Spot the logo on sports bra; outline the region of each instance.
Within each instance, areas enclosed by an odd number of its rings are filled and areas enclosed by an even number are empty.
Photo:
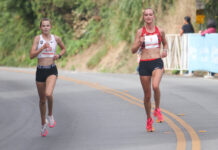
[[[52,51],[52,47],[48,47],[50,48],[45,49],[45,51]]]
[[[40,40],[40,44],[43,44],[43,42],[44,41]]]

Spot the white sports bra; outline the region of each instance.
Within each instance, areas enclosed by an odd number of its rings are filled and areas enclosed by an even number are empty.
[[[47,43],[49,43],[50,47],[42,50],[38,56],[38,58],[54,57],[56,53],[57,42],[56,41],[54,35],[51,35],[51,40]],[[43,35],[40,35],[40,39],[38,45],[37,50],[41,48],[47,41],[44,40],[42,36]]]

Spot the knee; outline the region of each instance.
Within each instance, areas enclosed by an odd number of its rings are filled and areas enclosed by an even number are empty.
[[[146,103],[150,102],[151,96],[152,95],[145,95],[144,99],[144,103]]]
[[[51,98],[52,97],[52,93],[50,92],[46,92],[46,96],[47,98]]]
[[[154,92],[155,91],[159,91],[159,85],[154,84],[153,87]]]
[[[39,104],[42,105],[46,105],[46,101],[44,100],[40,100]]]

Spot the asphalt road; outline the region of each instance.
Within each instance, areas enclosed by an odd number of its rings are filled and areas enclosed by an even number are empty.
[[[40,137],[40,115],[38,106],[39,102],[35,82],[34,69],[9,68],[0,67],[0,150],[99,150],[198,150],[216,150],[218,141],[218,80],[188,77],[170,76],[164,75],[161,84],[161,107],[163,111],[165,122],[160,124],[154,122],[155,132],[147,133],[145,129],[146,117],[142,102],[143,94],[138,75],[134,74],[115,74],[93,73],[80,73],[63,71],[59,71],[59,77],[57,81],[54,93],[54,115],[56,122],[55,128],[49,129],[47,137]]]

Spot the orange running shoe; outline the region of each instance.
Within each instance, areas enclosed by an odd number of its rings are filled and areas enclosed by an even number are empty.
[[[154,117],[158,117],[157,118],[156,122],[161,123],[164,121],[163,118],[163,117],[159,108],[155,109],[153,113]]]
[[[146,125],[147,132],[153,132],[154,130],[154,128],[152,126],[153,123],[153,119],[152,118],[148,118],[147,121],[147,127]]]

